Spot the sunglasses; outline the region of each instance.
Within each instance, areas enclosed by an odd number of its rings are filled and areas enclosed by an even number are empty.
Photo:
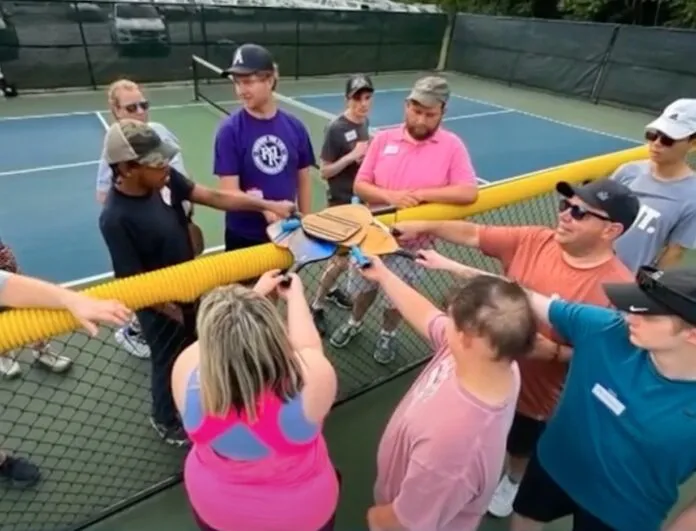
[[[657,130],[646,130],[645,135],[645,139],[650,142],[656,142],[659,140],[660,144],[666,147],[670,147],[674,145],[678,140],[668,136],[665,134]]]
[[[142,101],[133,103],[123,106],[124,109],[129,113],[135,113],[139,109],[143,111],[147,111],[150,107],[150,103],[146,99]]]
[[[561,199],[558,206],[559,212],[569,211],[571,217],[577,221],[583,221],[588,215],[604,221],[612,221],[610,218],[588,210],[578,205],[571,204],[567,199]]]

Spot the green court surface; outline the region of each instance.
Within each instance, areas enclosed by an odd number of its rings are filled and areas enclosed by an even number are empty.
[[[65,530],[156,484],[169,482],[179,469],[184,453],[162,446],[148,426],[148,364],[117,350],[108,329],[95,340],[78,333],[53,340],[75,359],[76,366],[69,375],[57,376],[31,370],[20,380],[0,384],[0,403],[6,406],[0,417],[0,433],[7,433],[3,446],[32,456],[48,474],[36,490],[0,495],[0,513],[4,515],[3,531]],[[386,420],[429,353],[422,342],[403,326],[398,337],[401,352],[393,366],[383,367],[372,361],[371,351],[380,322],[376,308],[371,311],[364,333],[345,351],[327,350],[339,374],[342,399],[378,385],[373,389],[337,406],[326,424],[326,434],[333,458],[344,478],[337,530],[356,531],[366,529],[364,514],[371,501],[376,447]],[[455,74],[447,74],[455,93],[575,126],[639,141],[645,124],[652,118],[647,115],[513,88]],[[150,119],[163,123],[179,137],[188,170],[196,181],[207,186],[217,186],[212,172],[212,139],[222,114],[206,104],[192,101],[191,86],[151,88],[148,94],[153,106]],[[181,484],[167,489],[89,528],[96,531],[194,530]],[[86,92],[29,96],[0,104],[0,117],[98,111],[108,121],[103,93]],[[479,221],[502,224],[555,223],[555,199],[550,195],[496,210],[479,217]],[[291,97],[340,93],[344,85],[341,77],[309,80],[281,80],[279,91]],[[222,245],[223,214],[199,207],[195,218],[205,231],[207,248]],[[315,149],[319,149],[326,118],[299,108],[289,108],[309,127]],[[422,280],[422,289],[437,303],[442,300],[452,279],[445,275],[429,274]],[[383,75],[376,78],[379,89],[398,89],[410,86],[418,74]],[[442,248],[446,253],[487,269],[496,269],[496,264],[467,249]],[[309,293],[313,292],[322,267],[317,265],[302,272]],[[315,172],[314,208],[325,204],[325,187]],[[217,86],[210,90],[218,101],[233,101],[232,87]],[[488,531],[506,530],[506,522],[487,519],[481,529]],[[328,317],[332,327],[347,317],[345,313],[333,309]],[[498,149],[514,159],[515,146],[500,145]],[[566,521],[547,527],[557,531],[570,529]]]

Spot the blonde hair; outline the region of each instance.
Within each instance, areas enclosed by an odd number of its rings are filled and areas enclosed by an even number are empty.
[[[130,80],[124,78],[115,81],[108,86],[107,93],[107,97],[109,108],[113,111],[119,107],[119,94],[123,91],[139,91],[141,90],[138,84]]]
[[[267,298],[254,291],[239,285],[217,287],[204,297],[199,308],[197,319],[200,353],[200,388],[203,412],[221,417],[233,407],[238,413],[245,412],[251,421],[258,418],[257,399],[265,390],[273,391],[281,400],[286,401],[297,395],[303,385],[300,363],[291,346],[286,329],[277,310]]]

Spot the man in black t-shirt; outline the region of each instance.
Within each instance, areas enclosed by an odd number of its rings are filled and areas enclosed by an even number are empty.
[[[177,153],[177,149],[164,141],[145,123],[133,120],[121,120],[110,127],[105,137],[104,156],[112,171],[113,185],[106,198],[99,222],[101,232],[110,253],[115,277],[122,278],[179,264],[194,259],[195,254],[188,228],[188,203],[196,203],[222,210],[243,210],[270,211],[281,217],[288,217],[294,210],[294,204],[288,201],[268,201],[237,191],[220,191],[207,188],[193,182],[169,166],[169,162]],[[166,443],[177,446],[185,445],[186,437],[172,399],[170,384],[171,369],[178,354],[195,340],[195,303],[171,302],[143,309],[137,313],[144,337],[150,349],[152,366],[151,389],[153,404],[151,422],[158,434]]]
[[[322,177],[328,181],[328,205],[332,206],[351,203],[353,195],[353,184],[360,164],[366,152],[369,139],[369,128],[368,115],[371,107],[374,88],[372,81],[368,76],[358,74],[350,77],[346,84],[346,110],[327,126],[320,157],[321,161],[320,168]],[[323,304],[326,299],[341,307],[348,310],[351,306],[350,297],[334,286],[341,273],[346,269],[348,261],[346,256],[338,255],[331,260],[322,277],[313,303],[311,307],[317,329],[323,334],[326,328]]]

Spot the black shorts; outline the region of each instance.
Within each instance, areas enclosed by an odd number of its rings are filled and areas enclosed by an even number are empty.
[[[507,453],[513,457],[522,458],[529,458],[535,452],[537,443],[546,425],[545,421],[540,421],[526,416],[516,412],[513,423],[507,439]]]
[[[523,517],[543,523],[548,523],[567,516],[573,516],[573,524],[572,531],[617,531],[602,522],[571,499],[566,493],[546,472],[540,464],[535,454],[533,454],[526,470],[513,504],[513,511]]]
[[[225,251],[230,251],[244,249],[254,246],[269,243],[270,240],[267,238],[260,240],[249,239],[241,236],[226,228],[225,233]]]

